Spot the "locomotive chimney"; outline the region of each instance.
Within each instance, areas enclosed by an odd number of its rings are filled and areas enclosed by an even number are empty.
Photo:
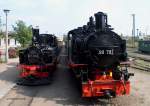
[[[32,35],[33,33],[32,40],[32,44],[33,46],[35,42],[36,43],[38,39],[39,33],[39,29],[38,28],[34,29],[36,28],[32,28]]]
[[[34,36],[40,35],[39,34],[39,29],[36,29],[32,28],[33,37]]]
[[[107,15],[102,12],[99,12],[95,14],[96,28],[96,30],[105,30],[105,29],[107,25]]]

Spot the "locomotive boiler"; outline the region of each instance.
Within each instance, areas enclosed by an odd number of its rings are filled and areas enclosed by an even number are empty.
[[[32,29],[33,35],[32,40],[32,44],[27,48],[19,51],[19,65],[18,67],[20,71],[20,78],[17,83],[17,84],[24,85],[35,85],[48,84],[52,81],[50,79],[52,74],[56,67],[57,63],[58,49],[57,40],[56,36],[55,36],[51,34],[39,34],[39,29]]]
[[[69,65],[70,69],[74,72],[78,80],[80,81],[82,89],[82,96],[85,97],[99,97],[101,96],[114,97],[117,95],[122,95],[129,94],[130,92],[130,84],[129,77],[134,75],[131,73],[129,73],[127,68],[129,65],[126,49],[126,41],[121,38],[118,34],[114,32],[110,25],[108,25],[107,16],[104,12],[99,12],[95,14],[95,21],[91,16],[88,23],[82,27],[78,27],[77,29],[72,30],[68,32],[68,40],[67,44],[68,50],[68,57]]]

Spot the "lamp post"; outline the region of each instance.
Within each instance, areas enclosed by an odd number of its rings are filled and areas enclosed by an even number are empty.
[[[1,25],[2,27],[1,19],[1,15],[0,18],[0,33],[1,31]]]
[[[6,46],[5,51],[6,49],[5,54],[5,60],[7,64],[8,61],[8,57],[9,59],[8,54],[8,35],[7,22],[7,17],[10,10],[6,9],[3,10],[6,16],[6,24],[5,37],[5,48]]]
[[[139,29],[135,29],[137,30],[137,40],[139,37]]]
[[[133,20],[133,24],[132,33],[133,37],[132,35],[133,44],[133,47],[135,47],[135,14],[132,14]]]

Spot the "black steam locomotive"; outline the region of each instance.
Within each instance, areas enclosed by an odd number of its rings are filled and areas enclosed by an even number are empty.
[[[49,34],[39,34],[39,29],[33,29],[32,32],[33,32],[32,43],[28,48],[24,49],[19,51],[19,60],[20,64],[19,65],[20,75],[21,79],[19,79],[18,84],[27,85],[34,85],[45,84],[50,83],[50,76],[55,69],[56,68],[58,52],[59,52],[58,44],[56,36]]]
[[[95,14],[95,22],[92,16],[90,19],[88,23],[82,27],[79,27],[76,29],[69,31],[68,36],[68,53],[69,65],[72,70],[74,70],[74,72],[77,77],[81,82],[82,86],[82,96],[85,97],[110,96],[109,97],[116,95],[129,94],[130,88],[130,83],[128,80],[131,74],[129,74],[126,66],[128,66],[126,48],[126,41],[122,39],[119,35],[114,32],[110,25],[108,25],[107,20],[107,16],[104,12],[99,12]],[[124,67],[126,68],[121,68]]]

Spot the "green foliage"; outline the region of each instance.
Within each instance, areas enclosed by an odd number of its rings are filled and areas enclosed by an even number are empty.
[[[29,43],[30,44],[32,37],[32,30],[31,26],[27,26],[23,21],[20,20],[16,22],[16,26],[13,26],[14,31],[14,35],[13,35],[16,40],[20,43],[22,47],[26,47]]]
[[[1,30],[0,32],[0,38],[3,38],[4,36],[4,34]]]

